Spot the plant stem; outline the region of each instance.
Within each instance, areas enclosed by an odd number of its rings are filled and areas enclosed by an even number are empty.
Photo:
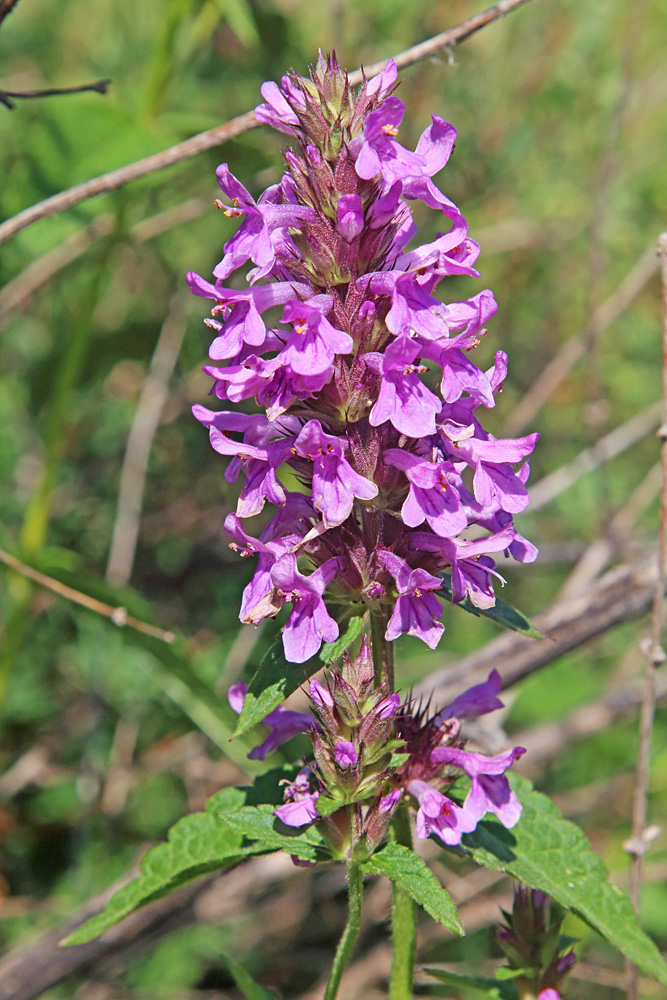
[[[370,612],[370,618],[371,638],[373,659],[375,671],[375,683],[377,687],[382,681],[386,681],[390,691],[394,692],[394,655],[393,644],[386,641],[384,635],[387,623],[386,616],[379,612]]]
[[[393,952],[390,985],[389,1000],[413,1000],[413,982],[416,953],[416,907],[414,901],[394,882],[392,886],[393,894],[392,938]],[[407,808],[401,808],[397,812],[391,823],[396,842],[412,849],[412,839],[409,816]]]
[[[363,882],[361,869],[359,865],[353,861],[348,861],[348,881],[349,903],[348,920],[338,945],[332,969],[326,990],[324,1000],[335,1000],[343,973],[349,961],[353,947],[360,929]]]

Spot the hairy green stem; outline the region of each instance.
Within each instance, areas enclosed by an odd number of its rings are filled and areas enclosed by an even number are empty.
[[[413,982],[416,953],[416,907],[414,901],[394,882],[392,887],[393,891],[392,938],[393,949],[389,1000],[413,1000]],[[392,828],[395,840],[404,846],[412,848],[412,837],[408,809],[404,807],[398,810],[392,822]]]
[[[370,612],[370,620],[372,652],[375,671],[376,685],[386,681],[390,691],[394,691],[395,680],[394,675],[394,655],[393,644],[388,642],[384,637],[387,624],[387,617],[380,612]]]
[[[360,866],[355,861],[348,861],[348,880],[349,906],[348,919],[337,949],[332,969],[325,994],[324,1000],[335,1000],[343,973],[349,961],[360,928],[363,884],[363,880]]]

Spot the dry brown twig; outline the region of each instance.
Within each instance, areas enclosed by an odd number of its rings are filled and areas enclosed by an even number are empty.
[[[585,355],[590,338],[600,337],[624,312],[658,270],[653,241],[611,295],[595,309],[585,330],[569,339],[538,376],[505,422],[506,433],[511,436],[522,433],[532,422],[580,358]]]
[[[593,471],[604,463],[616,457],[645,437],[660,424],[662,404],[657,401],[605,435],[591,446],[583,450],[573,459],[544,477],[531,487],[531,513],[539,510],[577,482],[583,476]]]
[[[113,214],[107,213],[96,218],[90,223],[32,262],[0,290],[0,323],[11,311],[20,307],[37,291],[68,265],[83,255],[95,241],[112,234],[117,223]],[[142,244],[179,225],[199,217],[210,207],[208,202],[200,198],[190,198],[170,208],[142,220],[130,229],[129,235],[135,243]]]
[[[117,189],[125,184],[190,158],[205,150],[218,146],[258,126],[252,110],[212,129],[192,137],[163,151],[65,190],[26,209],[0,225],[0,244],[39,220],[57,214],[85,200]],[[499,18],[525,4],[531,0],[501,0],[497,4],[452,28],[393,57],[399,68],[409,66],[457,44]],[[382,70],[386,64],[385,60],[365,68],[366,75],[374,75]],[[349,74],[352,84],[361,83],[362,76],[361,69]]]
[[[665,587],[667,580],[667,231],[659,237],[657,249],[661,264],[663,317],[662,330],[662,369],[663,391],[662,422],[660,428],[662,476],[657,577],[654,596],[650,639],[642,645],[646,658],[646,675],[639,730],[639,743],[631,840],[624,845],[632,857],[630,873],[630,898],[639,914],[640,905],[644,856],[653,838],[646,826],[651,742],[656,700],[656,670],[667,658],[662,642],[665,623]],[[627,963],[628,1000],[639,1000],[639,971],[636,965]]]
[[[129,627],[144,634],[170,644],[176,641],[174,633],[149,624],[129,615],[124,607],[110,605],[89,596],[27,565],[0,548],[0,561],[10,568],[28,579],[60,596],[107,618],[119,627]]]
[[[135,557],[149,455],[167,397],[168,388],[179,354],[185,329],[182,300],[180,295],[175,295],[171,301],[143,385],[128,437],[121,473],[117,509],[106,573],[108,581],[113,585],[124,585],[129,582]]]

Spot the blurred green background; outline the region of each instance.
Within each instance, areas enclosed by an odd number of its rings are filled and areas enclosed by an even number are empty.
[[[221,147],[41,222],[1,246],[0,262],[0,545],[20,558],[187,638],[170,659],[153,645],[1,568],[0,943],[6,950],[70,914],[83,901],[121,876],[176,820],[225,783],[243,781],[247,748],[227,742],[233,721],[223,693],[242,668],[249,673],[271,641],[270,633],[238,632],[239,595],[252,570],[229,550],[221,525],[236,496],[189,407],[205,400],[209,381],[201,372],[210,338],[202,301],[188,297],[183,274],[191,268],[209,276],[234,225],[213,207],[216,165],[224,159],[254,195],[279,177],[281,137],[256,129]],[[519,528],[542,548],[534,565],[507,569],[506,599],[533,615],[563,592],[585,591],[597,570],[650,549],[658,532],[657,417],[650,408],[660,397],[660,290],[652,247],[666,223],[667,6],[660,0],[535,0],[459,46],[404,71],[400,94],[408,108],[400,139],[411,147],[435,111],[460,129],[456,151],[439,183],[463,210],[482,249],[480,282],[450,278],[438,291],[451,301],[491,286],[501,307],[475,360],[489,362],[500,346],[510,355],[510,374],[487,428],[497,435],[541,430],[531,478],[534,484],[640,413],[643,427],[626,435],[626,449],[561,492],[544,489],[538,509],[521,517]],[[389,57],[481,10],[468,0],[330,0],[159,0],[102,2],[22,0],[0,27],[0,88],[15,90],[80,84],[104,76],[114,80],[107,97],[88,93],[0,106],[0,217],[4,219],[57,191],[166,147],[254,107],[261,84],[333,47],[347,68]],[[84,977],[53,989],[51,997],[238,997],[217,955],[233,948],[264,981],[291,997],[307,995],[327,963],[340,916],[331,896],[343,886],[296,871],[286,902],[270,898],[261,935],[248,916],[186,928],[91,988]],[[637,723],[632,715],[541,762],[530,774],[586,831],[621,885],[626,881]],[[511,735],[567,716],[642,672],[643,622],[617,629],[520,685],[503,725]],[[447,634],[434,654],[412,639],[399,644],[399,678],[406,685],[494,637],[496,626],[446,608]],[[134,420],[139,448],[150,446],[136,552],[127,541],[110,573],[116,596],[106,586],[126,446]],[[567,996],[616,997],[621,959],[573,920],[585,962]],[[487,911],[462,943],[428,930],[421,957],[465,968],[495,954]],[[643,920],[662,948],[667,948],[667,834],[661,834],[648,858]],[[655,823],[667,814],[666,718],[658,711],[648,816]],[[564,358],[563,377],[529,392],[556,356]],[[417,212],[423,240],[433,238],[438,220]],[[365,931],[364,949],[374,948],[387,927]],[[130,507],[140,479],[129,474]]]

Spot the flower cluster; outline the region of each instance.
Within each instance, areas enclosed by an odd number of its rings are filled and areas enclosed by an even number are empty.
[[[463,834],[472,832],[487,813],[493,813],[507,829],[518,823],[522,809],[504,772],[525,752],[520,746],[491,758],[465,749],[466,740],[461,735],[462,722],[500,708],[500,675],[494,670],[486,681],[473,687],[436,714],[417,708],[409,701],[402,705],[399,695],[376,683],[370,645],[363,639],[359,654],[353,659],[346,653],[341,667],[334,669],[323,683],[311,678],[309,692],[314,715],[277,708],[264,721],[271,729],[268,738],[249,755],[261,758],[298,732],[309,731],[313,742],[313,759],[284,790],[285,804],[275,809],[275,815],[287,826],[301,827],[316,822],[336,857],[366,857],[381,843],[397,806],[402,800],[416,807],[416,833],[420,839],[435,835],[447,846],[459,845]],[[470,789],[461,805],[445,793],[448,787],[464,775],[470,779]],[[246,689],[240,682],[230,690],[229,700],[236,712],[241,710]]]
[[[212,394],[231,404],[253,399],[265,410],[262,416],[195,406],[195,416],[209,429],[213,449],[232,459],[225,474],[230,482],[244,476],[236,513],[229,516],[224,526],[242,555],[258,554],[257,571],[244,594],[241,620],[256,623],[292,605],[283,635],[287,659],[302,663],[339,632],[325,601],[360,605],[383,617],[386,640],[408,632],[435,648],[442,633],[439,571],[450,571],[455,602],[468,597],[479,607],[493,606],[494,553],[504,551],[521,561],[533,560],[537,550],[514,530],[513,516],[527,506],[528,462],[537,434],[513,440],[496,440],[483,429],[478,412],[493,406],[507,370],[507,356],[499,350],[490,369],[483,371],[469,359],[497,306],[488,289],[466,301],[444,304],[433,292],[446,275],[478,275],[473,265],[479,252],[458,209],[431,179],[447,162],[455,143],[456,129],[435,114],[412,152],[396,140],[405,107],[393,93],[397,70],[393,62],[354,93],[334,58],[320,58],[309,79],[293,75],[263,86],[257,119],[294,138],[297,149],[285,151],[286,174],[255,201],[224,164],[217,169],[217,181],[231,205],[218,204],[228,216],[244,218],[209,282],[191,271],[188,278],[192,292],[213,301],[209,325],[215,332],[207,372],[214,380]],[[440,214],[446,230],[425,246],[413,246],[416,229],[408,203],[417,200]],[[259,514],[268,500],[278,512],[257,539],[246,532],[242,520]],[[234,271],[252,265],[240,290],[226,283]],[[286,489],[283,469],[288,469],[306,492]],[[302,573],[296,556],[307,557],[312,573]]]
[[[514,979],[519,997],[535,997],[539,1000],[560,1000],[560,986],[576,961],[576,956],[571,947],[572,938],[562,938],[560,933],[566,912],[543,891],[519,885],[515,892],[512,913],[503,912],[506,922],[497,929],[497,940],[507,959],[510,969],[517,970],[518,975]]]

